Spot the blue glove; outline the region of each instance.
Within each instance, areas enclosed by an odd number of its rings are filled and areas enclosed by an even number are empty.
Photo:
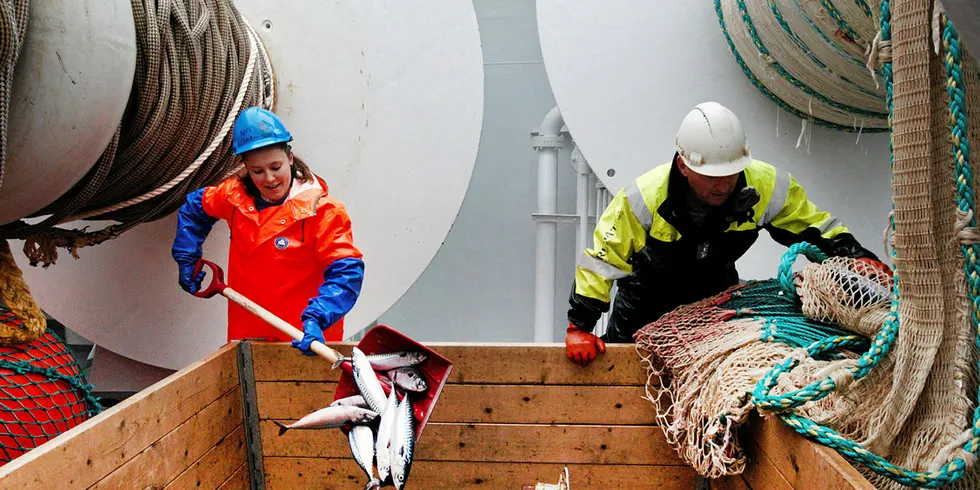
[[[325,325],[330,328],[352,309],[359,295],[363,279],[364,264],[362,260],[357,258],[348,257],[335,260],[324,272],[324,281],[318,289],[318,294],[310,299],[307,307],[301,315],[301,321],[305,322],[313,320],[320,325]]]
[[[197,276],[193,278],[194,263],[188,264],[181,263],[179,267],[179,275],[178,282],[182,289],[191,294],[195,294],[201,289],[201,285],[206,273],[203,269],[199,272]]]
[[[193,270],[197,261],[202,255],[202,246],[213,225],[218,220],[210,216],[203,210],[202,199],[204,189],[198,189],[188,194],[184,203],[178,211],[178,222],[175,237],[172,248],[172,256],[179,266],[178,282],[181,288],[192,294],[196,293],[200,289],[204,274],[203,269],[197,278],[193,277]]]
[[[306,320],[303,324],[304,335],[301,341],[293,340],[291,343],[292,347],[299,349],[304,355],[311,356],[316,355],[310,349],[311,343],[315,340],[324,343],[324,336],[322,330],[317,322],[313,320]]]

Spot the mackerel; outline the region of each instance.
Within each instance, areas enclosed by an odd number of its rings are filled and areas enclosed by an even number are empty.
[[[428,385],[420,371],[413,367],[403,367],[394,369],[388,372],[387,375],[394,385],[406,391],[419,392],[423,392],[428,389]]]
[[[315,429],[340,427],[349,424],[365,424],[370,422],[378,416],[378,412],[358,407],[337,405],[326,407],[311,413],[290,424],[284,424],[280,422],[275,422],[279,427],[279,436],[283,435],[287,431],[293,429]]]
[[[348,433],[349,442],[353,457],[357,463],[368,476],[369,481],[365,487],[365,490],[380,488],[381,482],[373,475],[374,444],[374,434],[372,429],[366,425],[355,425]]]
[[[402,490],[405,486],[410,473],[415,445],[414,435],[415,431],[415,425],[413,405],[407,394],[406,394],[397,409],[390,443],[391,473],[394,484],[397,490]]]
[[[414,351],[399,351],[390,353],[367,355],[366,357],[371,366],[376,370],[385,371],[397,368],[404,367],[414,366],[426,360],[427,356],[425,353]],[[333,368],[337,368],[344,362],[352,362],[352,357],[342,357],[333,364]]]
[[[371,410],[379,414],[383,412],[387,401],[384,390],[374,371],[362,351],[355,346],[352,351],[352,367],[353,377],[360,393],[367,403]]]
[[[352,406],[364,408],[370,408],[367,404],[362,395],[355,395],[335,400],[329,406]]]
[[[378,472],[382,482],[386,482],[389,478],[391,461],[390,452],[390,444],[395,416],[397,412],[398,404],[396,390],[391,390],[389,398],[385,410],[381,413],[375,450],[376,454]]]

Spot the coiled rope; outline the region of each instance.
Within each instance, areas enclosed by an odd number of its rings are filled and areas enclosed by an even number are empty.
[[[796,391],[775,396],[770,395],[778,377],[796,366],[796,359],[789,359],[776,367],[760,380],[753,394],[753,399],[759,408],[775,411],[795,431],[834,449],[853,461],[858,462],[876,473],[908,486],[930,488],[940,488],[960,480],[975,464],[980,453],[980,408],[974,408],[971,427],[954,440],[955,447],[946,455],[949,461],[934,470],[920,471],[895,465],[832,429],[786,410],[823,398],[836,387],[829,377]],[[950,138],[955,178],[955,193],[958,211],[965,229],[976,230],[975,195],[970,155],[969,124],[965,91],[962,48],[955,26],[940,11],[941,46],[946,78]],[[899,291],[897,275],[888,320],[872,343],[872,347],[850,371],[855,380],[863,378],[882,361],[896,341],[899,327]],[[976,346],[980,350],[980,245],[975,238],[965,240],[961,235],[960,245],[969,301],[969,320]],[[881,7],[881,40],[891,41],[891,1],[883,0]],[[887,93],[889,113],[893,113],[893,85],[891,59],[886,58],[883,71]],[[804,246],[787,252],[780,270],[787,269],[800,251],[810,256],[811,250]],[[806,350],[812,356],[835,347],[816,343]],[[792,283],[786,283],[781,272],[784,287],[792,289]],[[894,150],[891,162],[894,170]],[[894,232],[894,217],[890,226]],[[974,407],[980,407],[979,397]],[[892,255],[897,258],[897,251],[893,250]]]
[[[45,316],[33,299],[21,272],[14,260],[9,244],[6,240],[0,240],[0,299],[10,312],[22,321],[17,324],[0,323],[0,346],[23,344],[36,340],[45,333],[47,324]]]
[[[751,83],[781,108],[802,119],[800,142],[807,140],[812,125],[853,132],[882,132],[888,129],[884,90],[877,82],[878,72],[866,64],[867,54],[878,49],[877,30],[872,8],[863,0],[822,0],[818,2],[802,0],[715,0],[714,5],[722,31],[735,60]]]
[[[272,66],[259,37],[238,12],[231,0],[175,0],[159,2],[132,0],[137,40],[137,64],[130,100],[116,134],[91,171],[65,195],[28,218],[44,218],[33,225],[23,220],[0,227],[0,238],[25,240],[24,251],[32,265],[55,263],[59,246],[77,258],[77,248],[94,245],[115,237],[141,223],[159,219],[177,210],[188,191],[222,181],[238,167],[238,160],[230,154],[230,129],[242,108],[257,105],[273,109],[275,94]],[[55,226],[80,219],[118,221],[102,230],[68,229]]]
[[[5,175],[5,168],[7,149],[7,126],[12,86],[15,66],[21,50],[26,33],[29,15],[29,0],[9,0],[0,4],[0,66],[3,66],[0,70],[0,188],[2,188]]]

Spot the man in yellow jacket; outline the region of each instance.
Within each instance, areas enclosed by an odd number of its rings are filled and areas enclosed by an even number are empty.
[[[873,253],[861,246],[844,224],[809,201],[804,189],[792,176],[764,162],[752,159],[741,122],[731,110],[715,102],[705,102],[694,107],[681,123],[676,138],[676,151],[672,161],[658,166],[637,178],[631,186],[618,192],[599,219],[594,234],[594,247],[585,250],[578,259],[568,315],[566,342],[567,357],[585,366],[605,350],[605,342],[631,343],[635,332],[676,307],[710,297],[739,282],[735,263],[754,243],[763,228],[775,241],[787,246],[807,240],[829,255],[859,258],[888,271]],[[614,281],[618,287],[606,334],[600,338],[591,333],[597,320],[610,307],[610,291]]]

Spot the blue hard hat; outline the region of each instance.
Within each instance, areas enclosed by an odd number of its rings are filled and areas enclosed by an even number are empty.
[[[280,119],[272,112],[260,107],[255,106],[243,110],[238,117],[233,128],[233,140],[232,145],[234,154],[239,155],[248,151],[273,144],[289,142],[293,138]]]

